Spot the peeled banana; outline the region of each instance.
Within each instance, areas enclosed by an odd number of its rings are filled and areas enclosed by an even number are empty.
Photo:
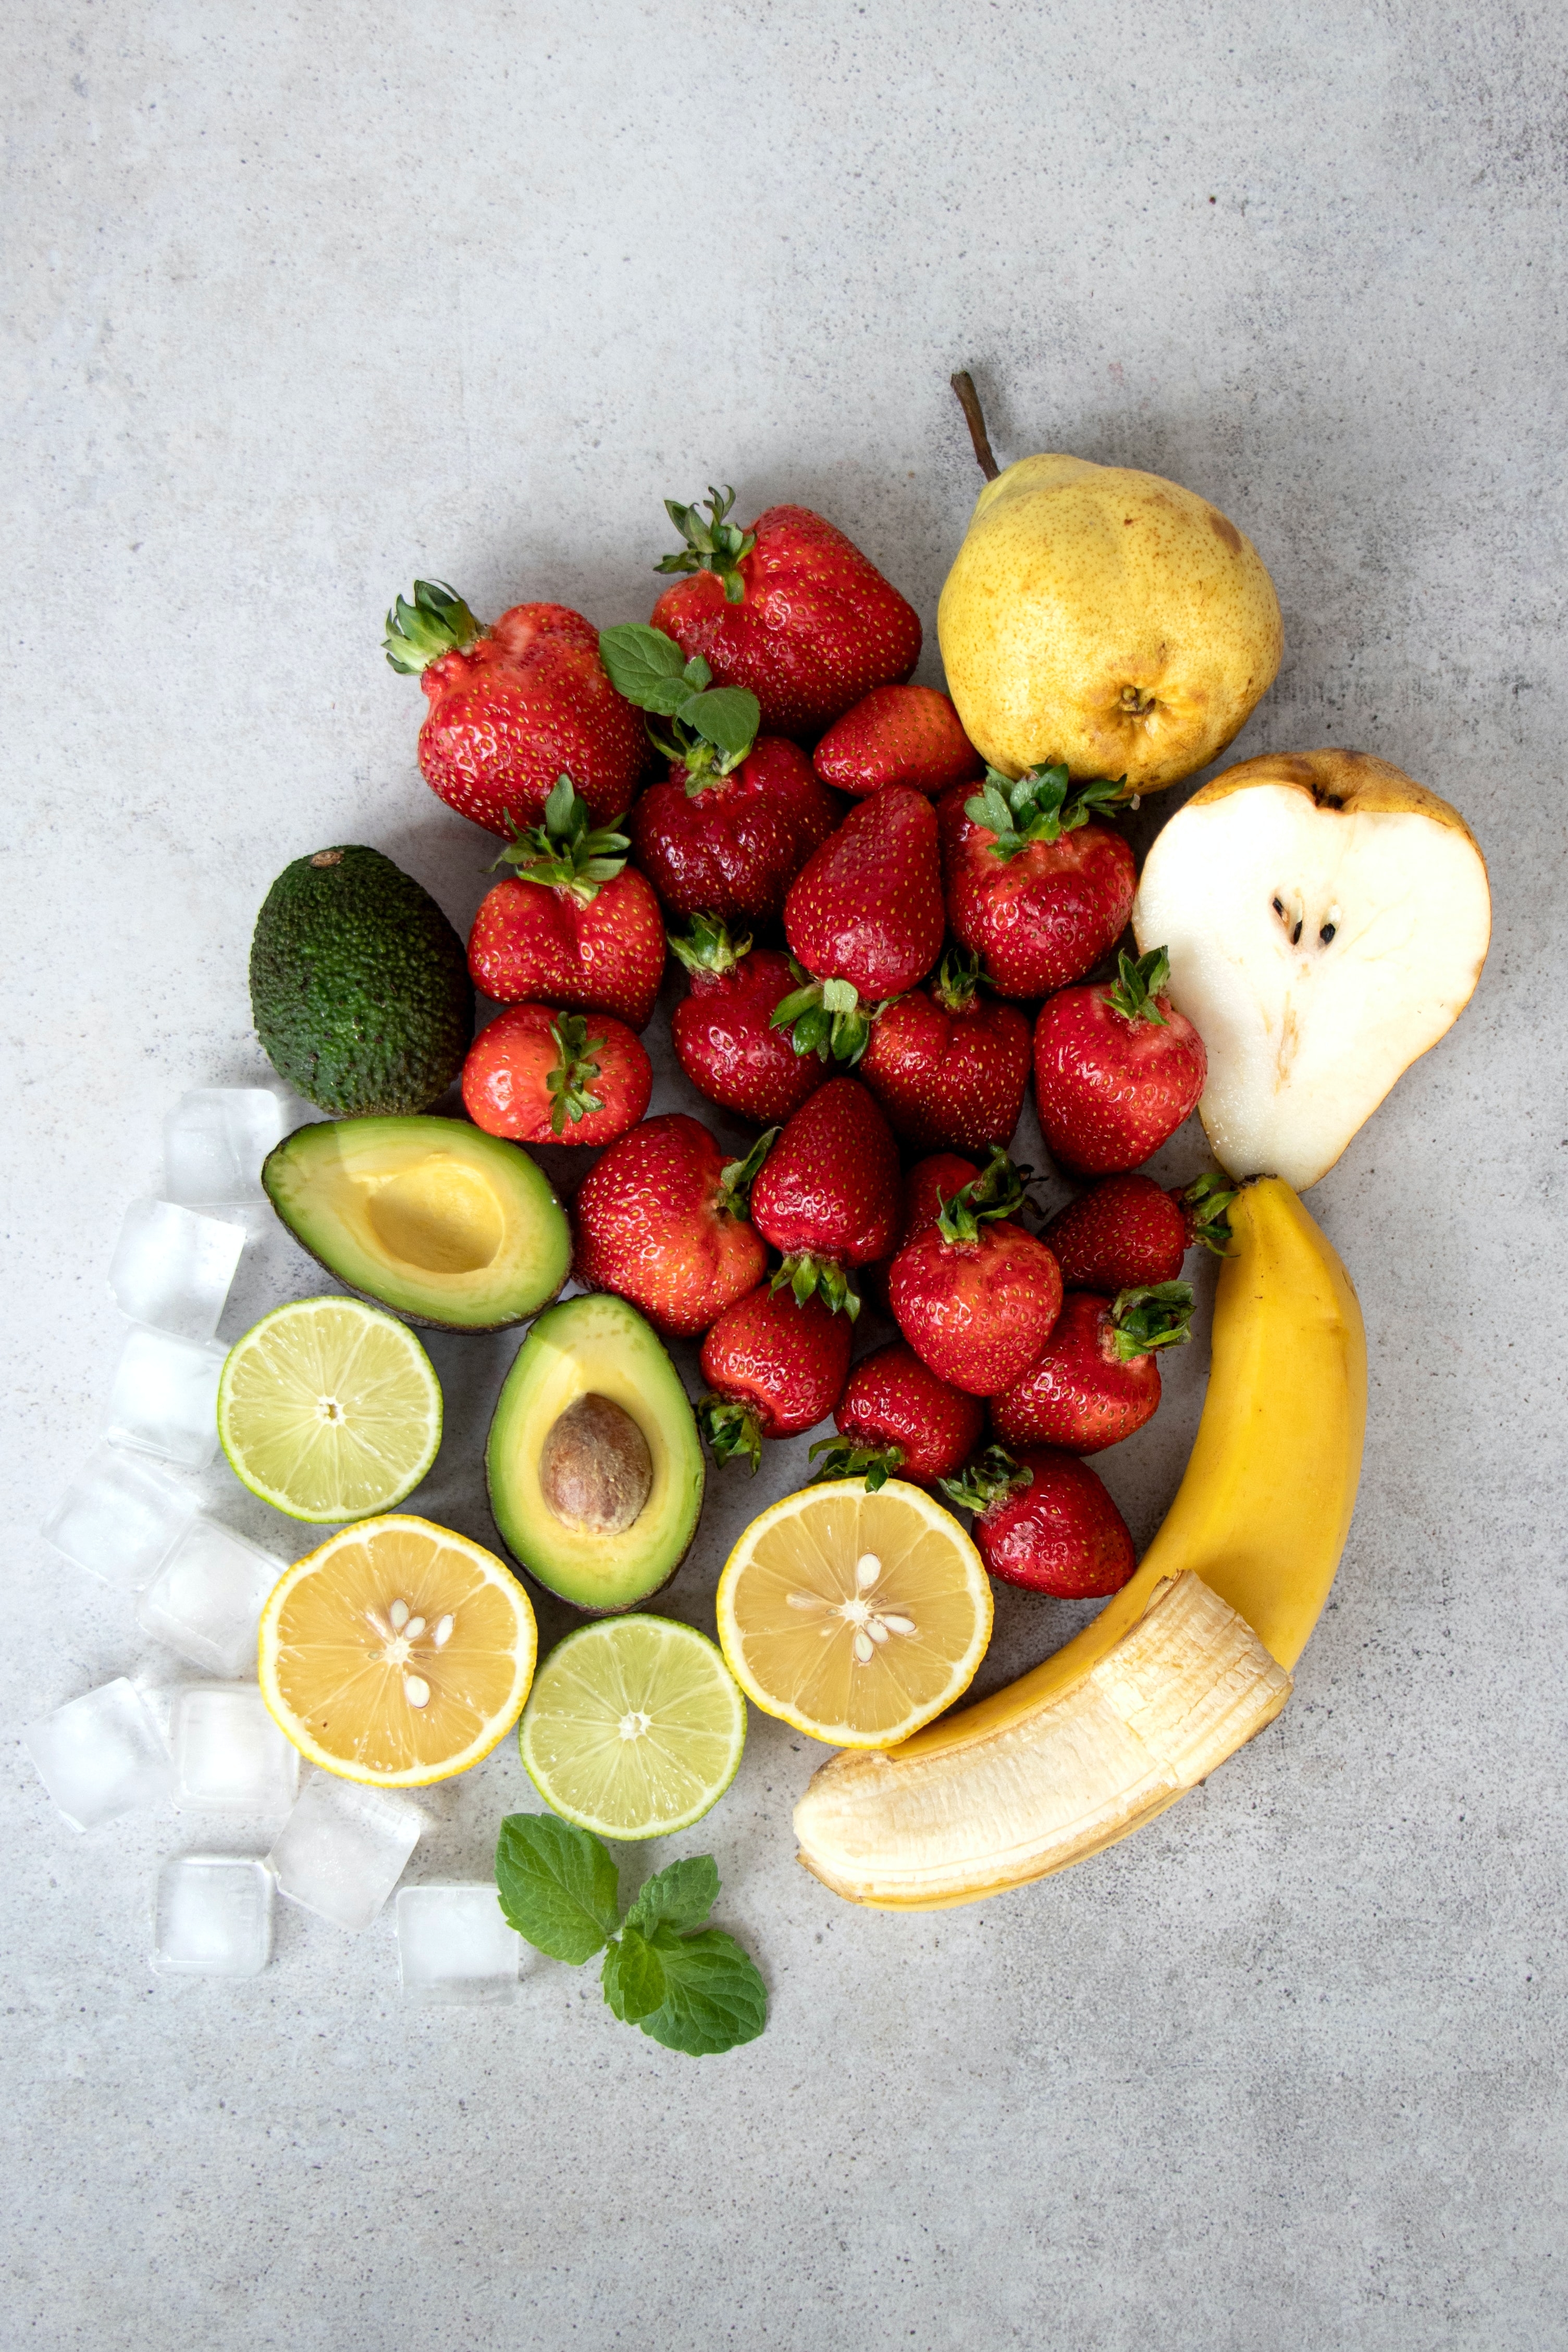
[[[1286,1703],[1295,1665],[1327,1598],[1351,1523],[1360,1470],[1366,1403],[1365,1341],[1358,1300],[1336,1254],[1287,1183],[1269,1176],[1245,1185],[1228,1213],[1236,1242],[1219,1274],[1208,1394],[1187,1470],[1168,1514],[1134,1577],[1074,1640],[1014,1685],[885,1752],[843,1752],[818,1770],[794,1811],[800,1861],[848,1900],[886,1908],[941,1908],[1024,1884],[1102,1850],[1166,1809],[1268,1723]]]

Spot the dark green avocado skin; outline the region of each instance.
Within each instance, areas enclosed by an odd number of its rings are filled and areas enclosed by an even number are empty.
[[[305,1098],[336,1116],[417,1114],[440,1097],[460,1073],[473,1035],[474,997],[464,944],[429,893],[379,851],[346,845],[298,859],[277,877],[259,912],[252,944],[249,972],[254,1023],[260,1041],[277,1072]]]

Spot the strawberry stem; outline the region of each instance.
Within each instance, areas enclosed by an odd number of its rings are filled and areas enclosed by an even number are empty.
[[[966,1012],[975,1001],[981,975],[978,955],[955,946],[946,950],[929,992],[935,1002],[946,1011],[956,1013]]]
[[[612,829],[592,830],[591,812],[567,774],[561,774],[546,802],[541,824],[526,829],[512,824],[513,840],[489,869],[510,866],[516,878],[570,890],[583,904],[591,903],[603,884],[619,877],[625,865],[630,838]]]
[[[963,412],[977,463],[988,480],[995,479],[1000,470],[990,446],[981,405],[971,374],[966,369],[952,373],[950,383]]]
[[[1012,1165],[1005,1150],[998,1146],[983,1171],[947,1200],[942,1200],[936,1225],[944,1240],[952,1244],[973,1244],[978,1237],[980,1221],[1011,1216],[1024,1203],[1023,1174]]]
[[[863,1477],[866,1493],[876,1493],[898,1470],[904,1460],[904,1449],[892,1441],[874,1446],[838,1438],[821,1440],[810,1448],[810,1457],[813,1462],[820,1454],[825,1457],[808,1483],[813,1484]]]
[[[721,919],[700,912],[692,917],[685,933],[671,931],[666,934],[673,951],[686,971],[722,973],[737,968],[752,948],[751,937],[744,932],[733,937]]]
[[[779,1002],[770,1016],[770,1026],[790,1031],[793,1051],[799,1055],[815,1052],[822,1062],[831,1057],[852,1067],[860,1062],[869,1042],[872,1024],[891,999],[873,1007],[864,1007],[853,984],[841,979],[818,982],[791,959],[791,970],[803,984]]]
[[[1105,1001],[1129,1022],[1149,1021],[1159,1025],[1168,1025],[1155,1001],[1169,981],[1168,951],[1163,947],[1146,952],[1135,961],[1124,950],[1118,958],[1118,978],[1106,992]]]
[[[696,1419],[716,1463],[721,1465],[738,1454],[746,1459],[749,1474],[754,1475],[760,1465],[761,1428],[754,1410],[741,1402],[711,1392],[702,1399],[696,1408]]]
[[[980,1514],[1016,1491],[1031,1485],[1033,1471],[1019,1465],[1003,1446],[992,1444],[974,1458],[956,1477],[937,1481],[943,1492],[960,1507]]]
[[[415,580],[412,604],[399,595],[387,616],[383,649],[390,665],[402,675],[420,675],[427,666],[455,651],[466,651],[480,638],[488,635],[456,592],[443,582]]]
[[[561,1134],[568,1118],[575,1124],[589,1114],[604,1108],[603,1098],[589,1090],[589,1083],[600,1076],[600,1065],[590,1057],[606,1044],[604,1035],[589,1039],[584,1015],[562,1013],[551,1024],[549,1034],[558,1047],[558,1061],[546,1076],[547,1092],[552,1099],[550,1124],[553,1133]]]
[[[720,1211],[742,1219],[747,1216],[749,1190],[780,1129],[776,1125],[764,1131],[744,1158],[727,1163],[721,1172],[718,1204]]]
[[[1116,1295],[1107,1318],[1116,1358],[1124,1362],[1168,1346],[1186,1344],[1191,1338],[1190,1320],[1195,1304],[1193,1287],[1181,1281],[1128,1288]]]
[[[727,603],[743,602],[746,588],[737,567],[756,545],[755,535],[726,520],[737,496],[732,487],[722,490],[710,484],[707,504],[709,520],[705,521],[695,504],[686,505],[665,499],[666,512],[687,543],[681,551],[664,556],[654,567],[660,573],[690,573],[707,570],[720,579]]]
[[[694,796],[712,782],[731,772],[750,752],[760,724],[760,706],[756,697],[744,688],[711,687],[712,669],[699,656],[687,660],[674,638],[649,625],[627,624],[600,633],[600,657],[616,691],[640,709],[670,721],[668,737],[653,726],[652,715],[644,719],[649,740],[664,757],[688,769],[687,790]]]
[[[1208,1172],[1174,1195],[1186,1214],[1188,1244],[1197,1244],[1220,1257],[1230,1255],[1232,1231],[1227,1213],[1238,1193],[1222,1174]]]
[[[1072,786],[1067,766],[1037,764],[1014,780],[988,764],[983,787],[964,804],[970,821],[992,832],[997,838],[988,845],[993,856],[1006,863],[1033,842],[1056,843],[1061,835],[1111,812],[1122,798],[1125,780],[1089,779]]]
[[[858,1317],[862,1302],[851,1286],[844,1267],[836,1261],[808,1252],[798,1252],[786,1256],[771,1280],[770,1288],[775,1294],[788,1286],[798,1305],[804,1306],[815,1295],[832,1313],[845,1313],[852,1323]]]

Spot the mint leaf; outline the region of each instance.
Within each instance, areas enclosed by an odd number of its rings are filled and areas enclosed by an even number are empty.
[[[612,1943],[606,1951],[601,1978],[605,2001],[621,2021],[638,2024],[656,2012],[666,1999],[666,1978],[661,1956],[635,1927],[626,1927],[618,1941]]]
[[[745,688],[721,688],[686,695],[674,712],[682,721],[723,752],[736,757],[750,750],[760,724],[760,706],[757,698]]]
[[[648,1878],[625,1915],[624,1926],[646,1935],[664,1924],[676,1930],[697,1927],[706,1919],[720,1889],[720,1880],[713,1857],[705,1855],[678,1860]]]
[[[502,1820],[496,1861],[497,1885],[501,1906],[510,1925],[530,1943],[551,1957],[574,1965],[587,1961],[615,1934],[619,1916],[617,1868],[608,1851],[593,1834],[549,1814],[512,1814]]]
[[[685,677],[685,659],[677,644],[664,633],[648,625],[621,625],[600,633],[599,656],[615,690],[637,707],[673,716],[692,696],[692,683]]]
[[[695,2055],[720,2053],[758,2037],[766,2025],[767,1994],[759,1973],[737,1943],[725,1932],[712,1927],[683,1937],[667,1926],[660,1926],[649,1940],[662,1968],[665,1983],[664,2000],[656,2010],[638,2020],[643,2032],[669,2049]]]

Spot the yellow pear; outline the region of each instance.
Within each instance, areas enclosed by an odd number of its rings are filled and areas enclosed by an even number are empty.
[[[1036,763],[1065,764],[1074,777],[1124,777],[1128,794],[1151,792],[1189,776],[1229,744],[1277,674],[1283,642],[1280,608],[1269,573],[1249,541],[1203,498],[1154,474],[1053,454],[1030,457],[1003,469],[982,490],[939,602],[938,632],[949,691],[967,734],[987,761],[1011,776]]]

